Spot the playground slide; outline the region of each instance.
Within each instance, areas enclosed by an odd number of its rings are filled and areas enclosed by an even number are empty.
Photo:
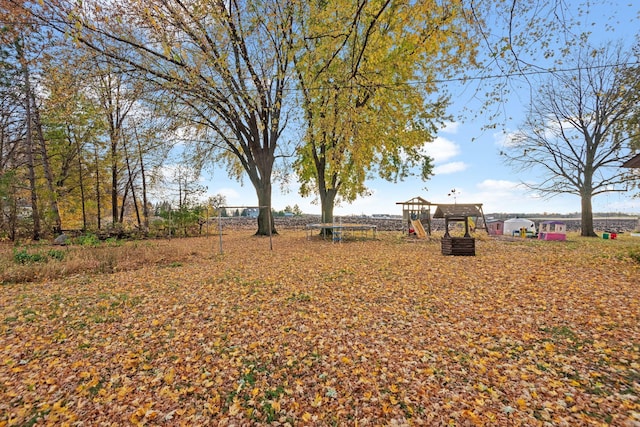
[[[419,220],[411,220],[411,223],[416,234],[418,238],[426,238],[426,232],[422,224]]]

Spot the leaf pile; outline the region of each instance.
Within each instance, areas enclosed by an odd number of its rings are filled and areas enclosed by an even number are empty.
[[[305,238],[301,231],[275,236],[271,252],[268,240],[237,232],[224,236],[224,254],[219,254],[214,239],[174,240],[199,254],[191,262],[124,272],[3,286],[0,310],[0,426],[27,425],[219,425],[513,425],[604,425],[637,426],[640,422],[640,267],[623,254],[635,242],[574,239],[568,242],[478,240],[475,258],[441,256],[439,241],[408,241],[394,233],[379,233],[379,239],[339,243]]]

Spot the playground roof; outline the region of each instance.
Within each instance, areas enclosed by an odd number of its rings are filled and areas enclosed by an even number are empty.
[[[483,216],[481,210],[482,204],[438,204],[436,210],[434,214],[434,218],[446,218],[450,219],[457,218],[463,219],[467,217],[476,217]]]
[[[640,168],[640,153],[623,163],[622,167],[631,168]]]
[[[429,206],[433,205],[432,203],[426,200],[421,197],[418,196],[404,202],[396,202],[396,204],[407,205],[425,205]]]

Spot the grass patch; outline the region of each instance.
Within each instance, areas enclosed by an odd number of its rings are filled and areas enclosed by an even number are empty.
[[[23,282],[31,282],[47,279],[52,279],[80,274],[108,274],[120,271],[129,271],[156,265],[163,265],[172,268],[180,267],[195,254],[199,257],[212,251],[206,240],[201,240],[194,246],[195,239],[174,239],[170,242],[162,240],[141,242],[110,239],[101,243],[95,235],[86,235],[74,240],[72,244],[68,245],[63,249],[49,248],[44,243],[30,244],[15,248],[9,244],[0,244],[0,284],[4,285]]]

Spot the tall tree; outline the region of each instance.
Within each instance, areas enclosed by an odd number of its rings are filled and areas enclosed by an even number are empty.
[[[144,233],[148,232],[150,211],[149,194],[154,184],[159,185],[155,176],[165,164],[171,152],[180,141],[177,137],[176,127],[180,127],[180,120],[170,116],[163,111],[159,112],[153,108],[158,105],[158,101],[145,99],[141,102],[135,112],[127,122],[125,137],[129,153],[129,166],[131,170],[129,175],[132,179],[132,191],[141,197],[142,212],[143,222],[139,225]]]
[[[142,206],[143,222],[139,225],[143,233],[148,233],[149,229],[149,208],[147,184],[147,178],[145,166],[145,159],[144,155],[146,150],[143,150],[143,144],[138,129],[137,123],[133,120],[131,127],[133,134],[133,138],[135,142],[135,152],[134,157],[136,157],[139,166],[141,183],[142,199]]]
[[[67,223],[76,224],[78,220],[78,211],[81,217],[81,227],[84,231],[97,222],[96,197],[89,197],[89,187],[90,177],[94,174],[93,145],[100,145],[104,135],[105,121],[97,102],[93,102],[87,89],[91,81],[82,66],[84,58],[76,52],[58,50],[56,55],[48,56],[43,66],[43,78],[41,84],[47,96],[43,103],[42,114],[48,148],[51,158],[51,166],[55,180],[56,191],[60,198],[61,215]]]
[[[119,62],[137,70],[159,89],[172,92],[180,103],[188,109],[193,125],[208,131],[208,155],[213,159],[222,159],[228,163],[230,170],[245,172],[255,189],[261,210],[258,219],[258,235],[276,231],[268,214],[271,203],[272,177],[278,140],[284,128],[283,105],[289,72],[293,32],[293,0],[270,1],[206,0],[186,3],[173,0],[129,1],[106,4],[98,0],[79,3],[63,0],[50,5],[57,15],[53,17],[42,17],[62,31],[69,32],[78,40]]]
[[[111,188],[111,209],[113,226],[122,222],[119,213],[119,205],[121,194],[120,189],[124,187],[123,193],[127,192],[126,180],[122,180],[122,173],[126,168],[123,148],[124,128],[127,117],[131,112],[142,93],[142,85],[137,81],[131,78],[120,70],[111,58],[95,56],[93,62],[96,71],[94,75],[92,90],[96,100],[99,104],[107,126],[110,166]]]
[[[33,219],[34,237],[41,234],[39,230],[41,220],[48,220],[52,222],[54,234],[62,231],[62,220],[59,207],[59,196],[57,183],[60,179],[54,175],[48,130],[45,122],[47,95],[45,80],[49,77],[45,70],[46,58],[51,57],[50,52],[61,41],[24,13],[23,7],[28,3],[21,1],[11,2],[4,1],[0,8],[3,24],[2,39],[4,46],[12,45],[15,58],[15,67],[19,68],[21,77],[20,82],[14,82],[15,88],[19,88],[21,95],[19,100],[24,106],[23,110],[25,127],[23,138],[25,142],[23,152],[27,167],[32,196],[32,210],[38,213]],[[42,201],[42,206],[38,206],[38,200]]]
[[[438,125],[445,119],[447,98],[443,91],[438,95],[436,81],[473,60],[475,45],[463,28],[466,20],[461,2],[422,1],[416,2],[399,0],[346,2],[335,0],[303,3],[300,15],[301,47],[295,61],[298,80],[301,89],[306,131],[304,144],[300,147],[296,168],[300,177],[302,195],[317,193],[320,199],[323,221],[332,222],[335,200],[351,201],[368,193],[365,181],[374,172],[383,178],[394,181],[416,172],[426,180],[431,172],[430,159],[422,153],[423,145],[434,138]]]
[[[117,224],[134,209],[142,225],[137,197],[147,198],[143,175],[145,167],[152,169],[162,162],[172,144],[173,123],[149,108],[155,107],[145,98],[144,81],[136,79],[114,66],[114,61],[97,55],[94,51],[78,46],[59,45],[51,49],[51,54],[46,56],[43,65],[42,91],[46,96],[43,113],[57,186],[61,194],[65,195],[64,205],[68,217],[77,220],[81,209],[83,216],[83,228],[88,227],[87,214],[91,217],[91,225],[101,221],[100,203],[103,198],[110,197],[112,216],[115,210]],[[90,176],[97,177],[96,194],[88,197]],[[146,225],[148,216],[143,204],[142,214]],[[135,199],[133,204],[126,199],[130,194]],[[111,176],[110,183],[106,179]]]
[[[631,178],[620,166],[628,156],[629,141],[638,137],[639,131],[624,126],[640,99],[639,94],[632,85],[625,84],[624,68],[629,59],[619,46],[615,49],[606,48],[577,52],[570,71],[556,72],[539,87],[538,95],[532,101],[525,121],[511,139],[503,151],[507,161],[517,170],[531,169],[540,172],[541,182],[524,182],[527,187],[544,195],[573,194],[579,196],[581,201],[581,236],[596,236],[593,224],[592,197],[609,192],[625,191]]]
[[[44,173],[45,180],[48,191],[49,197],[50,215],[53,221],[53,232],[56,236],[62,233],[62,223],[58,203],[58,194],[54,185],[54,179],[49,158],[48,145],[44,135],[43,126],[40,113],[40,109],[33,89],[31,85],[27,84],[28,93],[27,94],[28,98],[27,102],[31,103],[31,113],[33,117],[33,124],[35,128],[35,133],[38,143],[37,145],[40,156],[40,160]]]
[[[16,236],[18,201],[20,196],[19,185],[21,178],[20,168],[22,163],[20,149],[21,143],[24,138],[24,106],[20,99],[20,95],[16,89],[16,83],[19,79],[20,68],[11,59],[10,49],[12,45],[11,40],[2,39],[0,46],[0,157],[0,236],[9,236],[12,241]]]
[[[483,121],[483,129],[509,128],[515,111],[520,112],[520,104],[528,104],[530,98],[536,94],[539,81],[536,77],[567,67],[567,57],[571,57],[572,53],[589,46],[598,46],[606,42],[607,33],[613,33],[624,21],[636,23],[638,11],[637,5],[629,2],[624,4],[616,0],[602,0],[596,3],[589,0],[568,1],[564,0],[489,0],[485,1],[465,1],[466,15],[478,44],[477,66],[464,75],[469,79],[457,96],[463,96],[464,105],[460,119],[466,121]]]
[[[33,238],[37,240],[42,236],[41,221],[44,217],[41,212],[45,213],[47,218],[53,220],[53,233],[60,233],[62,227],[49,159],[40,116],[40,96],[36,95],[39,82],[39,66],[42,54],[50,42],[50,35],[41,33],[37,22],[33,22],[23,8],[10,3],[2,4],[0,15],[3,19],[3,28],[1,40],[5,49],[9,45],[15,61],[15,67],[20,70],[20,78],[16,78],[12,83],[21,93],[19,98],[23,105],[25,128],[23,151],[25,155],[31,196],[31,206],[33,222]],[[44,181],[46,190],[39,188],[39,169],[44,170]],[[42,212],[38,204],[41,198],[50,208]],[[37,193],[42,192],[42,197]]]
[[[24,119],[26,123],[26,129],[24,141],[25,145],[24,149],[28,171],[28,176],[31,205],[31,211],[33,223],[32,238],[36,241],[40,239],[42,234],[40,213],[38,199],[36,170],[35,149],[33,123],[34,123],[33,116],[31,98],[31,89],[28,62],[25,57],[23,48],[22,48],[20,39],[16,39],[16,45],[17,59],[21,66],[23,78],[21,87],[23,88],[23,99],[25,107],[25,114]]]

